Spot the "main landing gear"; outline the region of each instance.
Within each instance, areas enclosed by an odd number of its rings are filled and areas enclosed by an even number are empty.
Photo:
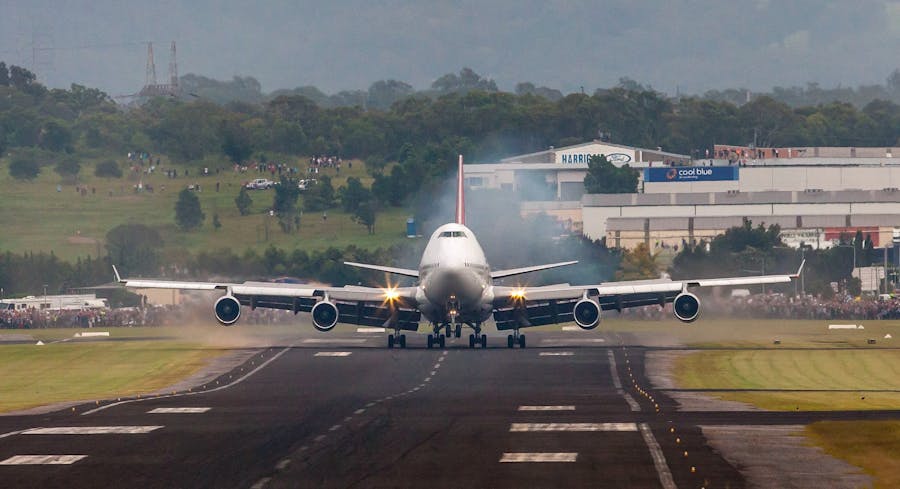
[[[478,345],[480,345],[482,349],[487,347],[487,336],[481,333],[481,323],[477,323],[472,327],[475,332],[469,336],[469,344],[470,348],[474,348]]]
[[[517,343],[521,349],[526,347],[526,339],[524,334],[520,334],[516,328],[513,334],[508,335],[507,340],[508,344],[508,348],[514,348]]]
[[[399,331],[394,334],[388,334],[388,348],[394,348],[396,344],[400,348],[406,348],[406,334],[399,334]]]
[[[427,340],[427,348],[431,349],[432,348],[438,347],[442,349],[445,348],[446,342],[446,337],[450,336],[450,325],[446,324],[442,325],[432,324],[433,333],[428,335]],[[446,335],[440,332],[444,330],[446,331]]]

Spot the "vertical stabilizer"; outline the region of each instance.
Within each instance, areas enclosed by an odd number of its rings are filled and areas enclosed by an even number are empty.
[[[456,223],[465,225],[465,210],[464,187],[463,160],[463,156],[459,154],[458,169],[457,196],[456,205]]]

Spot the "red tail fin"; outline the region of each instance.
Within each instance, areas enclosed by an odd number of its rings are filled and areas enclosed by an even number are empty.
[[[459,154],[458,169],[457,196],[456,207],[456,223],[465,225],[465,210],[464,187],[463,160],[463,156]]]

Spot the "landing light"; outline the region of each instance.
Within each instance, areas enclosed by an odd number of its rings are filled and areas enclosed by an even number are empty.
[[[388,288],[390,289],[385,289],[384,294],[385,300],[388,301],[394,301],[400,298],[400,293],[395,289],[397,288]]]
[[[521,300],[525,298],[525,290],[523,289],[517,289],[510,292],[510,298],[514,300]]]

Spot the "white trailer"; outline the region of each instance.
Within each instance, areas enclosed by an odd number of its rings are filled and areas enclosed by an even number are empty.
[[[0,300],[0,311],[7,310],[27,310],[31,309],[46,310],[77,310],[106,308],[108,307],[106,299],[98,298],[93,294],[72,294],[66,295],[28,296],[23,298],[13,299],[6,299]]]

